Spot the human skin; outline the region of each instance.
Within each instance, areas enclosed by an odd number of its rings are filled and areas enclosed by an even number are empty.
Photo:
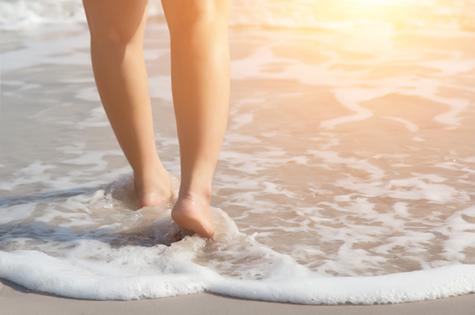
[[[229,0],[161,0],[170,32],[172,87],[173,99],[180,149],[181,180],[179,194],[172,211],[172,218],[182,227],[207,238],[213,238],[214,229],[210,219],[210,207],[212,191],[212,183],[220,148],[227,125],[229,106],[229,57],[228,32]],[[91,56],[94,75],[103,106],[120,145],[133,170],[136,195],[139,207],[158,205],[169,200],[172,194],[170,178],[159,157],[155,143],[153,122],[143,50],[144,29],[146,22],[147,0],[83,0],[91,37]]]

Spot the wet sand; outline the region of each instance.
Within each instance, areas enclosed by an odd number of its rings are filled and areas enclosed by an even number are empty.
[[[1,314],[7,315],[26,314],[99,314],[104,315],[139,314],[143,315],[150,314],[225,314],[229,315],[238,314],[258,314],[263,315],[270,314],[274,315],[285,314],[323,314],[333,315],[342,314],[349,315],[370,314],[401,315],[419,315],[423,314],[440,315],[471,315],[475,313],[475,294],[461,296],[439,300],[387,305],[300,305],[236,299],[206,293],[150,300],[128,301],[93,301],[72,299],[41,294],[31,292],[13,284],[4,282],[4,286],[0,284],[0,296]]]

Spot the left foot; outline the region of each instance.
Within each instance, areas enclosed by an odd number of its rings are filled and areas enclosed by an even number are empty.
[[[151,206],[158,206],[163,205],[169,202],[172,196],[172,188],[170,175],[167,171],[163,170],[161,171],[151,172],[143,176],[139,176],[134,174],[134,183],[137,202],[139,209],[144,207]]]

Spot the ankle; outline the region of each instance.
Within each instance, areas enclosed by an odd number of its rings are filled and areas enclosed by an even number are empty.
[[[185,199],[195,201],[203,201],[207,203],[210,203],[212,194],[211,187],[206,187],[196,188],[190,189],[192,188],[185,187],[181,186],[183,187],[180,187],[179,196],[180,199]]]
[[[149,164],[147,165],[139,168],[133,169],[133,173],[135,178],[140,181],[158,177],[163,177],[168,176],[168,172],[160,162],[158,163]]]

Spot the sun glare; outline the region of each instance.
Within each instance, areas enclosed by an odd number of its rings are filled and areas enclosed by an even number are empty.
[[[315,19],[322,21],[338,21],[353,22],[362,21],[382,23],[400,24],[409,19],[420,21],[425,20],[431,13],[431,6],[432,0],[422,0],[418,1],[402,0],[337,0],[333,1],[316,1],[313,5],[312,11]]]
[[[404,0],[352,0],[348,1],[351,2],[356,5],[382,5],[402,5],[409,4],[414,1]]]

